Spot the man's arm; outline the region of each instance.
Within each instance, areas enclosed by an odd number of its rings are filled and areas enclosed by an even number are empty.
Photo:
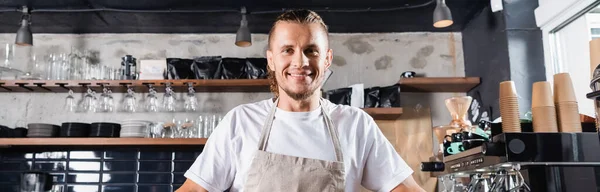
[[[426,192],[425,190],[418,185],[412,176],[407,177],[404,181],[394,188],[391,192]]]
[[[180,188],[175,191],[178,192],[208,192],[207,190],[202,187],[191,180],[189,179],[188,178]]]

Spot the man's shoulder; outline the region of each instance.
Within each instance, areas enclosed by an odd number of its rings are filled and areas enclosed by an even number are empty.
[[[255,102],[242,104],[235,107],[228,112],[229,113],[233,115],[246,114],[261,114],[265,112],[268,112],[268,110],[272,105],[273,104],[272,99],[266,99],[259,101]]]
[[[331,115],[336,117],[345,119],[348,118],[356,120],[367,121],[372,120],[371,116],[366,113],[363,109],[357,107],[346,105],[336,104],[331,102],[327,100],[325,100],[327,108],[329,109]]]

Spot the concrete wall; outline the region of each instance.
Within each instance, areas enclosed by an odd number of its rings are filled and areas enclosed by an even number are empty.
[[[402,72],[411,70],[429,76],[464,76],[464,65],[462,45],[462,37],[460,33],[396,33],[392,34],[331,34],[331,46],[335,55],[332,68],[334,74],[325,86],[326,90],[348,86],[357,83],[364,83],[365,87],[391,85],[397,82]],[[253,47],[241,48],[234,46],[235,34],[206,34],[200,35],[178,34],[100,34],[78,35],[34,34],[34,41],[37,58],[42,58],[50,52],[69,52],[72,46],[81,49],[99,50],[99,62],[104,65],[115,66],[120,65],[120,58],[126,54],[134,55],[138,59],[158,59],[168,57],[178,57],[189,58],[196,56],[221,55],[225,57],[264,57],[267,44],[267,35],[253,35]],[[173,113],[107,113],[98,113],[90,114],[65,112],[62,108],[67,94],[61,93],[0,93],[0,124],[11,126],[20,126],[33,122],[56,123],[68,121],[88,122],[109,121],[118,121],[126,119],[143,119],[169,121],[173,118],[194,118],[199,114]],[[262,100],[270,97],[271,93],[199,93],[197,96],[202,106],[202,112],[224,113],[240,104]],[[456,95],[464,95],[464,93],[442,93],[426,94],[408,93],[402,95],[402,103],[406,110],[413,110],[419,104],[423,107],[432,107],[433,125],[443,125],[451,121],[444,104],[444,99]],[[14,34],[0,34],[0,42],[10,43],[14,42]],[[115,101],[119,101],[124,94],[115,94]],[[82,99],[83,94],[76,94],[76,100]],[[141,100],[143,96],[139,94],[137,98]],[[177,96],[183,98],[182,93]]]

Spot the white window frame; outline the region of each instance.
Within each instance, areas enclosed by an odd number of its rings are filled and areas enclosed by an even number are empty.
[[[558,36],[553,34],[572,21],[588,11],[593,6],[597,5],[599,0],[547,0],[536,9],[535,10],[535,14],[537,25],[541,29],[543,38],[544,58],[546,70],[546,80],[553,83],[553,75],[564,71],[563,69],[567,66],[562,66],[559,61],[554,55],[560,56],[552,45],[554,45],[557,40]]]

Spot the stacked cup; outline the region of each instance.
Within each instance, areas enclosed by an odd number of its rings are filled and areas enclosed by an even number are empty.
[[[500,91],[499,89],[500,96],[499,100],[500,110],[502,121],[502,131],[506,133],[513,132],[521,132],[520,122],[519,109],[516,89],[513,81],[505,81],[500,83]]]
[[[555,106],[551,87],[550,83],[545,81],[541,81],[533,83],[532,92],[532,108],[533,124],[533,128],[534,132],[558,132]]]
[[[578,105],[575,94],[573,86],[572,81],[568,73],[559,73],[554,75],[554,101],[556,106],[558,121],[558,128],[560,132],[582,132],[581,123],[579,116]]]

